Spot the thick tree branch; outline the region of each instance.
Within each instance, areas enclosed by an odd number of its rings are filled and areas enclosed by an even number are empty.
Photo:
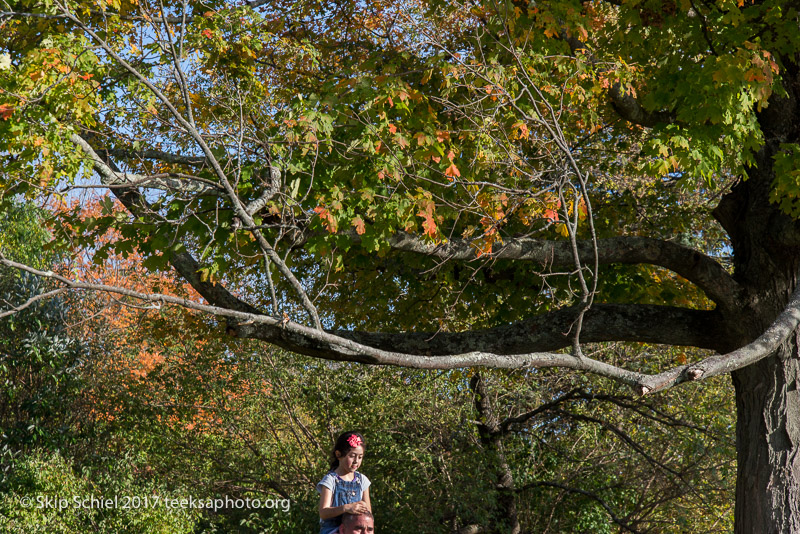
[[[89,158],[94,169],[100,176],[104,184],[108,186],[144,187],[189,193],[205,194],[210,193],[218,194],[223,192],[222,188],[202,179],[182,180],[161,175],[152,176],[117,172],[107,165],[86,140],[74,132],[70,137],[70,141],[81,148]]]
[[[261,314],[259,310],[231,294],[224,286],[202,279],[199,272],[201,267],[188,252],[170,254],[170,262],[182,277],[204,298],[209,302],[223,308],[251,314]],[[120,191],[117,196],[130,212],[136,214],[138,205],[145,202],[140,193],[133,188],[137,183],[136,176],[117,172],[101,158],[85,140],[76,134],[72,134],[71,141],[80,147],[90,158],[95,171],[99,174],[106,185],[119,184],[129,186],[125,191]]]
[[[157,160],[165,163],[187,165],[197,167],[207,165],[207,160],[205,156],[186,156],[153,149],[141,150],[135,150],[119,148],[102,149],[113,157],[124,159],[146,159]]]
[[[636,236],[624,236],[596,241],[599,264],[637,264],[641,263],[655,265],[671,270],[698,286],[713,301],[723,306],[734,308],[741,288],[728,272],[712,258],[693,249],[668,241]],[[544,265],[569,266],[574,264],[573,252],[569,242],[549,241],[526,238],[509,238],[490,255],[481,257],[537,262]],[[443,259],[453,259],[467,261],[478,259],[476,248],[465,240],[455,239],[440,245],[428,243],[411,234],[400,232],[389,241],[394,249],[428,255]],[[591,241],[581,241],[576,244],[580,255],[585,261],[593,258],[594,251]]]
[[[233,319],[232,332],[240,337],[261,339],[291,351],[330,360],[359,362],[377,365],[391,365],[424,369],[448,369],[472,366],[482,366],[502,368],[563,367],[586,371],[616,379],[635,387],[643,380],[643,375],[588,358],[577,358],[567,354],[540,352],[530,352],[522,354],[500,354],[478,350],[472,350],[462,353],[432,356],[423,354],[410,354],[381,349],[362,344],[331,332],[321,330],[290,321],[282,321],[274,317],[199,303],[189,299],[155,293],[145,293],[110,285],[75,281],[49,271],[43,271],[0,257],[0,264],[54,280],[71,289],[97,291],[121,295],[142,301],[164,304],[172,304],[222,317]],[[464,338],[469,338],[473,333],[463,333]],[[353,337],[359,337],[359,333],[352,332]]]
[[[800,297],[795,293],[789,306],[772,326],[755,342],[736,351],[651,376],[628,371],[596,360],[546,352],[569,346],[575,318],[575,310],[560,310],[511,325],[473,332],[428,334],[420,333],[390,334],[358,332],[327,332],[293,323],[280,323],[274,318],[261,315],[220,286],[202,283],[198,278],[197,266],[189,254],[175,256],[176,268],[214,305],[209,306],[163,295],[148,295],[101,285],[79,283],[57,278],[68,287],[113,292],[148,301],[168,302],[235,319],[232,330],[237,336],[261,339],[295,352],[328,359],[423,368],[454,368],[468,366],[487,366],[509,368],[532,367],[565,367],[594,373],[628,383],[640,394],[661,390],[688,380],[696,380],[739,369],[769,355],[800,323]],[[726,338],[722,322],[717,313],[666,307],[597,304],[585,314],[582,335],[583,341],[636,341],[713,348]],[[105,179],[112,182],[129,180],[128,175],[116,172],[101,160],[85,140],[74,134],[72,140],[90,156],[97,171]],[[552,243],[545,247],[518,248],[519,259],[535,259],[554,262],[566,253]],[[635,258],[651,247],[644,246],[627,251],[625,247],[602,247],[604,258]],[[460,247],[439,252],[448,255],[465,254],[468,247]],[[644,240],[641,244],[658,243],[654,253],[658,258],[665,242]],[[697,263],[709,268],[700,253],[686,249],[697,256]],[[30,272],[43,276],[55,276],[26,268]],[[680,245],[666,246],[667,250],[681,250]],[[1,263],[23,269],[3,258]],[[686,266],[677,264],[676,270]],[[503,258],[501,249],[496,254]]]
[[[416,332],[394,333],[339,331],[331,332],[339,336],[362,344],[403,353],[439,356],[470,351],[489,352],[501,355],[516,355],[539,351],[552,351],[571,346],[572,335],[570,331],[579,310],[574,308],[564,308],[511,324],[465,332]],[[627,341],[713,348],[718,347],[726,332],[718,312],[652,305],[608,304],[597,303],[586,313],[581,337],[586,342]],[[247,336],[261,337],[260,333],[254,332]]]
[[[480,331],[438,334],[432,338],[418,333],[384,334],[339,331],[330,332],[256,313],[198,303],[189,299],[154,293],[144,293],[113,286],[74,281],[50,271],[43,271],[0,257],[0,264],[58,281],[68,288],[113,293],[148,302],[173,304],[234,320],[230,330],[237,337],[260,339],[297,353],[332,360],[428,369],[449,369],[473,366],[483,366],[509,369],[558,367],[569,368],[608,377],[630,385],[641,395],[665,389],[689,380],[699,380],[742,368],[770,355],[800,325],[800,288],[795,292],[787,308],[759,339],[740,349],[652,376],[630,371],[594,359],[544,351],[570,345],[570,335],[552,325],[569,325],[570,310],[559,310],[513,325]],[[583,338],[589,341],[639,341],[702,346],[724,341],[724,326],[716,313],[655,306],[617,305],[595,305],[586,315]],[[526,331],[529,337],[519,353],[506,352],[511,346],[504,337],[523,336]],[[470,347],[467,351],[434,354],[429,347],[457,349],[461,346]],[[212,285],[211,289],[229,296],[224,288]],[[650,339],[653,331],[660,332],[664,339]],[[417,353],[400,352],[404,348],[419,348]],[[390,346],[392,350],[378,348],[381,344]],[[206,291],[214,299],[214,291]]]
[[[639,102],[633,95],[631,91],[625,91],[618,82],[610,86],[609,95],[613,108],[621,117],[629,122],[646,127],[651,128],[660,123],[667,124],[673,123],[676,120],[672,113],[666,111],[650,112],[644,110]]]
[[[696,285],[712,300],[721,306],[731,308],[735,305],[740,287],[724,268],[711,258],[695,250],[672,242],[637,236],[624,236],[597,241],[598,260],[600,264],[622,263],[627,264],[645,263],[660,266],[675,272]],[[574,250],[569,242],[548,241],[525,238],[509,238],[489,256],[494,258],[536,262],[544,265],[567,266],[574,264]],[[115,172],[103,162],[86,140],[74,133],[70,139],[82,148],[92,160],[98,173],[110,184],[140,185],[149,187],[200,193],[223,191],[221,187],[215,188],[204,182],[186,181],[169,178],[158,178]],[[455,239],[444,244],[434,245],[406,232],[398,232],[390,241],[391,247],[398,251],[412,252],[448,260],[470,261],[478,259],[477,250],[467,240]],[[270,167],[268,177],[264,181],[266,188],[263,194],[244,208],[250,216],[259,211],[274,197],[280,186],[280,170]],[[579,241],[577,247],[581,258],[585,261],[594,260],[594,250],[590,241]],[[350,236],[356,243],[361,238],[353,231]],[[121,153],[118,149],[107,153]]]
[[[276,167],[269,167],[260,176],[262,182],[265,188],[259,198],[249,203],[245,208],[247,212],[251,216],[264,208],[280,189],[281,183],[281,171]]]

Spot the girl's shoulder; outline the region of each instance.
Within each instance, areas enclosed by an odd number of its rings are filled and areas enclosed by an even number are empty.
[[[368,488],[371,484],[371,482],[367,476],[362,473],[358,471],[356,471],[356,479],[360,479],[360,483],[362,488],[362,490]]]
[[[332,492],[335,487],[338,479],[338,475],[333,471],[329,471],[321,480],[317,485],[317,490],[320,491],[324,487],[330,489]]]

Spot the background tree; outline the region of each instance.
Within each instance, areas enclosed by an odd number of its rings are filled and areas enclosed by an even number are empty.
[[[78,394],[83,385],[80,368],[86,354],[86,346],[68,330],[69,303],[63,290],[52,285],[49,281],[23,272],[3,270],[0,275],[0,381],[3,385],[0,400],[0,463],[6,471],[10,462],[18,455],[38,447],[56,448],[66,446],[78,438],[87,424]],[[57,254],[43,251],[50,236],[41,225],[42,215],[35,207],[11,202],[4,206],[4,216],[0,224],[0,250],[3,255],[36,266],[45,267],[58,260]]]
[[[149,268],[173,267],[207,302],[116,288],[55,275],[3,258],[3,264],[54,279],[68,287],[110,291],[140,300],[181,304],[228,318],[228,333],[327,359],[445,369],[476,365],[515,368],[561,366],[613,377],[643,394],[732,372],[737,392],[738,487],[736,529],[741,532],[799,531],[800,527],[796,381],[796,281],[797,7],[777,0],[745,4],[722,0],[707,3],[553,2],[548,5],[350,2],[247,2],[241,7],[190,2],[86,4],[22,2],[4,15],[3,98],[0,109],[6,191],[33,197],[66,185],[86,187],[80,177],[93,170],[131,213],[124,220],[109,209],[88,222],[61,215],[63,240],[92,250],[92,239],[115,226],[121,238],[96,253],[130,252],[137,244]],[[650,374],[586,356],[583,342],[632,341],[713,349],[718,355]]]

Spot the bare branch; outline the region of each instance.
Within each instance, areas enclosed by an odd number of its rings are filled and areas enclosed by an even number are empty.
[[[800,325],[800,285],[793,293],[789,302],[783,311],[763,334],[751,343],[729,353],[710,357],[699,362],[691,364],[649,377],[642,382],[642,387],[646,388],[645,393],[666,389],[686,381],[697,381],[722,374],[726,374],[748,366],[773,354],[793,333]]]
[[[280,170],[275,167],[270,167],[265,170],[264,174],[268,173],[269,175],[268,180],[264,179],[262,174],[262,180],[265,186],[265,190],[259,198],[253,201],[246,206],[247,213],[252,216],[254,214],[263,209],[279,190],[281,185],[281,175]]]
[[[244,222],[264,255],[272,261],[296,292],[312,321],[317,329],[322,329],[318,311],[298,279],[262,234],[256,227],[255,223],[230,182],[225,172],[201,133],[180,113],[172,102],[149,80],[140,72],[124,59],[103,39],[95,32],[87,26],[64,6],[60,6],[63,13],[86,33],[111,57],[149,90],[158,100],[162,102],[172,116],[190,137],[194,140],[205,155],[225,192],[232,204],[233,209],[239,219]],[[108,176],[103,169],[101,176]]]
[[[370,347],[331,333],[290,321],[281,321],[268,315],[249,313],[196,302],[189,299],[156,293],[145,293],[110,285],[75,281],[49,271],[42,271],[0,256],[0,264],[59,282],[71,289],[108,292],[147,302],[171,304],[235,320],[233,330],[238,335],[249,331],[251,337],[263,339],[290,351],[331,360],[359,362],[380,365],[391,365],[424,369],[448,369],[471,366],[486,366],[502,368],[564,367],[582,370],[617,379],[634,387],[643,377],[638,373],[632,372],[589,358],[578,359],[568,354],[546,353],[534,353],[507,355],[478,351],[435,356],[402,353]]]
[[[772,354],[800,324],[800,288],[794,293],[788,306],[762,336],[752,343],[727,354],[712,357],[693,364],[681,366],[656,375],[648,375],[627,370],[586,357],[576,358],[569,354],[530,351],[547,347],[569,346],[571,340],[562,332],[554,332],[552,327],[569,321],[569,310],[559,310],[512,325],[488,330],[459,333],[439,333],[431,339],[428,334],[412,333],[390,334],[343,331],[324,331],[259,313],[198,303],[189,299],[154,293],[143,293],[115,286],[74,281],[50,271],[43,271],[0,257],[0,264],[60,282],[69,288],[113,293],[144,301],[173,304],[234,320],[229,330],[238,337],[260,339],[297,353],[332,360],[428,369],[449,369],[472,366],[484,366],[509,369],[560,367],[584,371],[614,379],[630,385],[641,395],[663,390],[687,381],[696,381],[740,369]],[[649,341],[645,326],[666,336],[676,328],[684,331],[658,342],[677,344],[679,339],[698,347],[725,338],[717,313],[657,306],[612,305],[596,305],[586,313],[583,336],[586,341]],[[235,307],[254,310],[219,285],[207,284],[206,290],[210,296],[231,299]],[[506,336],[518,340],[527,331],[526,352],[510,353]],[[457,348],[462,345],[472,347],[469,351],[435,354],[430,349]],[[178,258],[189,268],[193,259],[185,253]],[[639,319],[638,329],[625,320],[625,316]],[[415,353],[401,352],[404,347],[421,349]],[[550,331],[543,336],[540,330],[548,327]],[[389,345],[393,350],[376,348]]]
[[[14,306],[9,304],[11,309],[0,313],[0,318],[3,318],[12,315],[25,309],[37,302],[43,300],[56,296],[66,291],[65,287],[53,290],[33,296],[18,306]]]

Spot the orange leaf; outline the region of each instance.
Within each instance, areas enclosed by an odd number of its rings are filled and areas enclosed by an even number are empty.
[[[445,175],[449,177],[451,181],[457,177],[461,176],[459,169],[454,165],[456,164],[451,164],[445,171]]]
[[[491,236],[487,236],[482,240],[478,242],[478,246],[476,252],[476,256],[480,258],[483,255],[492,253],[494,238]]]
[[[336,233],[338,225],[336,220],[334,216],[325,208],[321,206],[317,206],[313,211],[318,214],[323,223],[327,230],[331,233]]]
[[[14,107],[10,105],[0,105],[0,119],[5,120],[6,120],[12,115],[14,111]]]
[[[417,215],[424,218],[423,225],[424,230],[424,234],[432,237],[436,237],[437,233],[437,226],[434,217],[433,213],[434,209],[434,202],[428,201],[424,211],[420,211]]]
[[[357,216],[352,219],[352,223],[355,228],[358,235],[363,235],[365,232],[365,224],[363,220],[360,216]]]

